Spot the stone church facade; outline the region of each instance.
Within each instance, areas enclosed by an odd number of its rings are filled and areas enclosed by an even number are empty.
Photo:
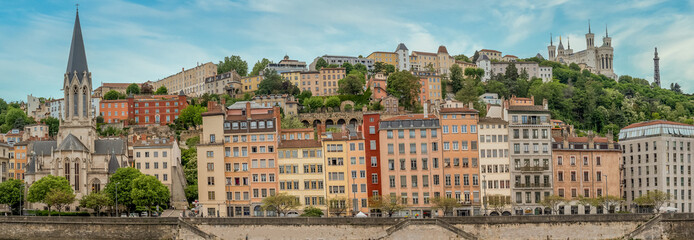
[[[30,142],[29,160],[25,180],[29,186],[47,175],[66,177],[78,199],[87,194],[104,189],[109,177],[121,166],[127,166],[127,142],[120,138],[99,138],[96,129],[96,119],[91,110],[92,79],[88,67],[78,13],[77,13],[74,27],[67,68],[64,78],[64,92],[62,117],[56,140]],[[30,208],[42,208],[44,204],[32,204]],[[72,206],[78,206],[78,200]]]
[[[577,63],[582,69],[586,69],[595,74],[602,74],[608,77],[616,80],[618,76],[614,73],[613,64],[613,58],[614,50],[606,27],[605,34],[606,34],[603,38],[603,43],[600,47],[595,45],[595,35],[592,33],[589,24],[589,32],[585,35],[587,48],[581,51],[575,52],[571,49],[569,40],[567,38],[567,49],[564,48],[561,37],[558,48],[553,45],[553,40],[552,38],[548,47],[548,60],[566,64]]]

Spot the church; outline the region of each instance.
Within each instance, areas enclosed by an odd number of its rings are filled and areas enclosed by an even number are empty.
[[[66,72],[64,76],[63,86],[64,98],[62,115],[59,130],[55,140],[47,141],[37,141],[30,143],[28,156],[29,160],[26,171],[25,182],[29,186],[43,177],[50,175],[65,177],[69,182],[74,191],[77,200],[71,206],[77,206],[80,198],[92,192],[103,190],[110,176],[121,166],[127,166],[127,140],[120,138],[99,138],[96,128],[96,118],[91,111],[92,79],[91,72],[89,72],[78,12],[76,16]],[[34,203],[30,208],[43,208],[43,204]]]
[[[575,52],[571,49],[569,39],[567,39],[567,49],[564,48],[561,37],[559,39],[559,43],[558,48],[553,45],[553,38],[550,39],[550,44],[548,47],[548,60],[566,64],[577,63],[581,69],[586,69],[595,74],[602,74],[608,77],[616,80],[618,76],[614,73],[613,64],[613,49],[611,41],[606,28],[602,46],[595,46],[594,37],[589,24],[589,32],[585,35],[587,48],[581,51]]]

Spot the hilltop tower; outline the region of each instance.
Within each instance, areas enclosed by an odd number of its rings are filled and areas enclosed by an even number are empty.
[[[548,58],[550,61],[554,61],[556,56],[556,48],[553,44],[553,38],[551,32],[550,35],[550,45],[548,47]]]
[[[657,49],[657,47],[656,46],[653,61],[654,59],[654,73],[653,82],[659,86],[660,88],[661,84],[660,78],[659,63],[659,59]]]

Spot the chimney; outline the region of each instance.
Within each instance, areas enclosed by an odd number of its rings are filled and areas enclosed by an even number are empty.
[[[424,118],[427,118],[428,116],[428,103],[426,102],[424,102],[423,111]]]
[[[569,149],[569,144],[568,137],[569,139],[569,134],[568,134],[564,131],[562,131],[562,143],[563,147],[561,148],[565,149]]]
[[[548,103],[547,99],[543,99],[543,108],[546,110],[548,110]]]
[[[208,100],[207,105],[208,110],[210,110],[216,107],[216,101],[209,101]]]
[[[608,133],[606,135],[607,139],[608,149],[614,149],[614,144],[613,140],[614,136],[613,135],[612,130],[608,130]]]
[[[468,106],[470,106],[467,108],[471,109],[474,109],[474,105],[472,101],[470,101]]]
[[[587,136],[588,140],[588,144],[587,149],[593,149],[594,147],[594,141],[595,133],[591,131]]]
[[[273,116],[275,117],[276,121],[275,127],[276,129],[280,129],[281,127],[281,117],[282,119],[279,106],[274,106],[273,109]]]
[[[251,102],[247,101],[246,104],[246,109],[245,107],[246,114],[246,118],[249,119],[251,118]]]
[[[222,107],[226,107],[225,106],[226,101],[224,97],[220,97],[222,98],[220,99]]]

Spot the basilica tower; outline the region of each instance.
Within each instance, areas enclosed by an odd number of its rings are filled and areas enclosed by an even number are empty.
[[[661,85],[660,77],[659,64],[659,59],[657,50],[657,46],[655,49],[655,55],[653,59],[654,61],[654,81],[652,81],[660,87]]]

